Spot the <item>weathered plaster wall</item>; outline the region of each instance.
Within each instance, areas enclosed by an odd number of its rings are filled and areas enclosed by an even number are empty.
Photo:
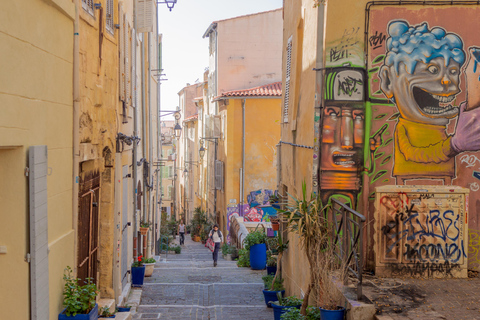
[[[74,266],[74,232],[72,226],[72,106],[73,30],[74,6],[70,0],[53,1],[4,1],[0,3],[0,70],[0,146],[0,199],[2,206],[0,213],[0,246],[7,246],[7,254],[0,254],[0,282],[3,288],[0,292],[0,307],[2,315],[8,315],[9,319],[30,320],[29,275],[29,264],[23,260],[29,251],[29,219],[28,180],[24,173],[28,160],[28,147],[36,145],[48,145],[48,165],[52,172],[47,178],[49,270],[49,286],[50,320],[56,319],[62,308],[63,270],[67,265]]]

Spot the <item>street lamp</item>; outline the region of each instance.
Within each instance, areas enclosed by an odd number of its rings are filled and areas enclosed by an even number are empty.
[[[177,139],[180,138],[181,134],[182,128],[177,122],[174,128],[175,136]]]
[[[203,159],[204,155],[205,155],[205,151],[206,151],[204,147],[202,146],[204,145],[202,145],[199,150],[199,154],[201,159]]]
[[[157,1],[157,4],[166,4],[168,9],[169,9],[171,12],[174,7],[174,6],[177,2],[177,0],[167,0],[163,1]]]

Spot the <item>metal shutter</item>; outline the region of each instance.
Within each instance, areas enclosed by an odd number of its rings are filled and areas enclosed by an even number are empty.
[[[290,84],[291,66],[292,44],[292,35],[288,40],[287,48],[286,67],[286,77],[285,84],[284,103],[283,122],[288,124],[289,116],[289,102]]]
[[[149,32],[153,32],[153,28],[155,20],[154,17],[154,4],[152,0],[137,0],[136,9],[137,32],[140,33]]]
[[[30,198],[29,202],[30,220],[30,275],[31,297],[31,320],[38,320],[49,319],[49,291],[48,238],[47,181],[47,173],[48,163],[47,146],[33,146],[29,148],[29,194]]]

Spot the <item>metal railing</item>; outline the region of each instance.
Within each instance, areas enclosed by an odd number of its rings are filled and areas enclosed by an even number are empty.
[[[331,199],[331,203],[329,217],[333,223],[334,254],[340,259],[345,267],[348,274],[352,274],[358,281],[357,288],[357,299],[361,301],[362,295],[362,283],[363,261],[363,233],[364,225],[366,220],[364,216],[339,201],[335,199]],[[344,284],[346,285],[348,281],[348,277],[344,276]]]

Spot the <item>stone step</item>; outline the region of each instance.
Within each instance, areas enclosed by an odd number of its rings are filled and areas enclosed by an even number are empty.
[[[116,312],[115,311],[115,300],[113,299],[99,299],[97,303],[98,303],[99,314],[102,307],[106,306],[109,308],[109,312],[112,313]]]
[[[118,320],[132,320],[132,316],[130,312],[118,312],[114,315],[116,315],[115,319]]]

